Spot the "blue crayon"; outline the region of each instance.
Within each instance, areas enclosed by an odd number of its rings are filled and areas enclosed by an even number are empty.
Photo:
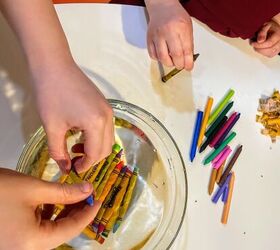
[[[200,131],[201,125],[203,114],[203,112],[202,111],[198,111],[197,116],[194,132],[193,137],[191,148],[190,155],[190,157],[191,163],[195,157],[196,153],[198,139]]]
[[[217,203],[219,199],[224,192],[226,188],[227,187],[230,180],[232,174],[229,174],[224,184],[218,189],[216,193],[212,199],[213,202],[216,203]]]
[[[222,198],[222,200],[225,204],[226,203],[229,191],[229,189],[228,185],[227,185],[223,193]]]
[[[86,201],[89,206],[93,206],[94,204],[94,200],[93,195],[90,195],[86,200]]]

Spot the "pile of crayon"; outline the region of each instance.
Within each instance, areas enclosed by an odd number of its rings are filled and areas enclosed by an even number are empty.
[[[270,136],[271,139],[274,144],[276,142],[276,138],[280,136],[280,93],[276,89],[271,97],[263,98],[262,97],[259,101],[258,115],[256,117],[256,121],[262,124],[264,128],[260,132],[264,135]]]
[[[226,224],[228,219],[228,215],[231,201],[235,177],[235,173],[231,171],[242,150],[242,145],[238,146],[228,163],[225,169],[224,168],[232,150],[229,144],[236,136],[236,132],[233,132],[232,129],[240,117],[240,113],[234,112],[229,115],[228,114],[233,105],[233,101],[230,101],[234,94],[234,90],[231,89],[219,103],[211,114],[211,110],[213,103],[213,98],[209,97],[204,113],[198,109],[198,111],[190,153],[190,158],[191,162],[194,160],[196,153],[198,147],[200,154],[209,147],[213,149],[206,157],[202,164],[206,165],[212,162],[212,170],[208,190],[209,195],[211,195],[214,189],[215,183],[218,183],[218,188],[212,199],[213,203],[217,203],[221,196],[224,203],[224,210],[221,223]]]
[[[83,232],[86,236],[97,241],[102,245],[111,231],[116,232],[120,225],[129,207],[137,181],[139,170],[137,166],[125,166],[123,159],[123,151],[119,145],[115,144],[112,149],[112,153],[106,158],[97,164],[93,166],[87,171],[84,173],[78,174],[73,167],[69,174],[61,178],[60,183],[69,183],[67,184],[78,183],[85,181],[92,183],[95,192],[95,196],[92,195],[85,200],[89,205],[93,206],[95,199],[103,203],[99,210],[97,216],[93,219],[92,223],[85,228]],[[83,156],[84,151],[83,144],[77,144],[72,147],[72,152],[79,155],[72,159],[72,167],[77,160]],[[65,207],[62,205],[56,205],[51,219],[55,220],[56,218]]]

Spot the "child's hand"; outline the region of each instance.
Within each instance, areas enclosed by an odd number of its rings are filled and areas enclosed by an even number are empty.
[[[251,44],[255,50],[256,51],[261,54],[268,57],[273,57],[280,53],[280,26],[277,22],[273,21],[269,21],[271,22],[266,23],[258,33],[256,42],[252,42]]]
[[[39,112],[48,138],[49,151],[52,158],[56,160],[62,170],[66,171],[70,169],[70,159],[66,149],[65,133],[72,128],[76,128],[83,131],[85,139],[85,156],[82,161],[78,161],[75,165],[77,171],[80,172],[87,170],[93,164],[101,160],[110,154],[114,140],[113,114],[112,109],[104,97],[94,84],[90,81],[74,63],[68,63],[63,62],[57,67],[43,67],[33,73],[35,85],[35,89]]]
[[[146,4],[150,19],[148,27],[147,43],[149,55],[153,59],[158,60],[166,66],[174,66],[178,69],[184,69],[191,70],[193,67],[193,37],[192,22],[189,15],[179,2],[178,0],[146,0]]]
[[[92,185],[88,183],[71,185],[46,182],[32,177],[23,175],[7,169],[0,168],[0,222],[1,226],[0,243],[0,249],[43,250],[52,249],[78,235],[92,220],[100,207],[100,203],[96,201],[93,207],[86,205],[82,208],[71,212],[68,216],[55,222],[43,219],[37,205],[44,204],[72,204],[86,199],[93,191]]]

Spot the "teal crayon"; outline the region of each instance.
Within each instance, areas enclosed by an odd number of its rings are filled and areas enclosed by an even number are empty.
[[[222,143],[219,147],[215,150],[205,159],[204,164],[205,165],[209,163],[224,149],[233,139],[236,135],[235,131],[234,133],[233,131]]]

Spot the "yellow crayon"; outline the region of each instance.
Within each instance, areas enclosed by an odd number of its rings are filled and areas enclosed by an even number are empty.
[[[130,179],[128,187],[124,198],[121,204],[119,211],[119,215],[116,222],[114,226],[113,232],[115,233],[120,225],[128,209],[129,205],[131,201],[133,192],[136,185],[139,172],[139,168],[135,166],[132,177]]]
[[[91,230],[92,229],[88,226],[81,232],[89,238],[94,240],[96,238],[97,234]]]
[[[99,233],[103,232],[110,218],[114,212],[115,210],[119,209],[120,206],[125,194],[132,172],[131,170],[127,169],[127,170],[120,184],[117,188],[115,197],[111,197],[106,209],[106,210],[102,218],[98,228],[98,233]]]
[[[105,162],[95,179],[93,183],[93,187],[95,191],[99,185],[100,184],[108,169],[112,163],[115,157],[120,158],[121,156],[121,148],[118,144],[114,144],[113,149],[111,154],[107,157]]]
[[[120,161],[114,168],[110,175],[106,173],[106,176],[103,178],[105,179],[99,186],[96,193],[96,197],[95,198],[100,201],[103,202],[110,191],[113,185],[118,177],[122,167],[123,167],[123,161]],[[111,167],[113,165],[112,163]],[[106,171],[109,172],[109,171],[110,170]]]
[[[118,187],[122,180],[122,178],[123,178],[127,168],[125,167],[123,168],[122,168],[114,184],[102,205],[102,206],[99,210],[95,218],[94,217],[93,226],[96,231],[98,228],[98,226],[102,218],[105,211],[106,211],[107,205],[109,203],[110,199],[113,194],[114,190]]]
[[[89,182],[92,183],[93,183],[95,179],[99,172],[106,160],[107,159],[104,159],[97,164],[91,167],[87,172],[84,177],[84,180]]]
[[[108,237],[108,236],[110,232],[113,228],[116,221],[119,215],[119,211],[121,210],[117,209],[116,209],[110,218],[102,234],[102,236],[107,237]]]

